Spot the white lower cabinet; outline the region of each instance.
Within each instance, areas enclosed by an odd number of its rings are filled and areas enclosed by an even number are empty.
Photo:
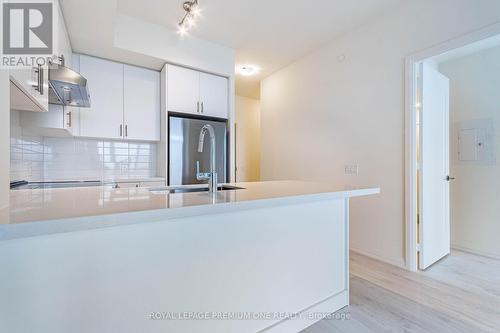
[[[117,188],[136,188],[140,187],[140,182],[117,182],[115,186]]]
[[[157,181],[152,181],[132,182],[120,181],[115,183],[115,188],[143,188],[143,187],[147,188],[156,187],[160,187],[165,186],[165,182]]]
[[[158,187],[162,187],[166,186],[166,182],[164,181],[155,181],[151,182],[149,181],[145,181],[147,182],[142,182],[140,183],[140,187],[145,187],[149,188]]]

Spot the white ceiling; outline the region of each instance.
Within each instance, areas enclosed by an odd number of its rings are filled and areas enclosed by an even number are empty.
[[[245,90],[250,91],[259,85],[254,84],[277,70],[300,58],[341,33],[353,28],[403,2],[402,0],[248,0],[199,0],[203,15],[195,29],[191,32],[194,36],[235,49],[237,65],[247,63],[258,65],[262,69],[259,74],[251,78],[238,78],[237,85],[246,85]],[[183,13],[181,0],[61,0],[64,13],[73,47],[76,51],[93,54],[97,49],[101,56],[109,56],[107,48],[112,46],[113,30],[113,18],[118,13],[125,14],[149,22],[162,25],[174,30]],[[140,65],[151,67],[158,66],[159,62],[148,66],[148,59],[136,54],[130,62],[138,61]],[[127,58],[127,54],[114,54],[114,58],[118,57]]]

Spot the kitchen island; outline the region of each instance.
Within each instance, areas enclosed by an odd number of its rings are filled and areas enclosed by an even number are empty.
[[[118,189],[103,187],[11,191],[11,209],[0,212],[0,279],[0,331],[27,332],[36,331],[69,332],[297,332],[348,304],[348,205],[350,197],[375,194],[379,192],[378,188],[348,189],[328,185],[289,181],[230,184],[241,189],[223,191],[213,194],[205,192],[172,193],[161,189],[153,191],[144,188]]]

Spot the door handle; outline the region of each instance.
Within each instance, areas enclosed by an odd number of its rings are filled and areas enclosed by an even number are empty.
[[[447,176],[446,178],[446,182],[447,180],[448,182],[457,179],[454,177]]]

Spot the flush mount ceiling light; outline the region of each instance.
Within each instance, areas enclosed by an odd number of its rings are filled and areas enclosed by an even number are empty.
[[[260,68],[258,66],[245,64],[246,65],[241,65],[236,68],[236,72],[241,75],[246,76],[251,76],[257,74],[260,70]]]
[[[185,13],[182,19],[178,25],[178,33],[181,35],[185,35],[189,30],[195,26],[196,20],[200,17],[201,13],[200,6],[199,8],[198,0],[190,0],[192,1],[187,1],[183,3],[183,8]]]

